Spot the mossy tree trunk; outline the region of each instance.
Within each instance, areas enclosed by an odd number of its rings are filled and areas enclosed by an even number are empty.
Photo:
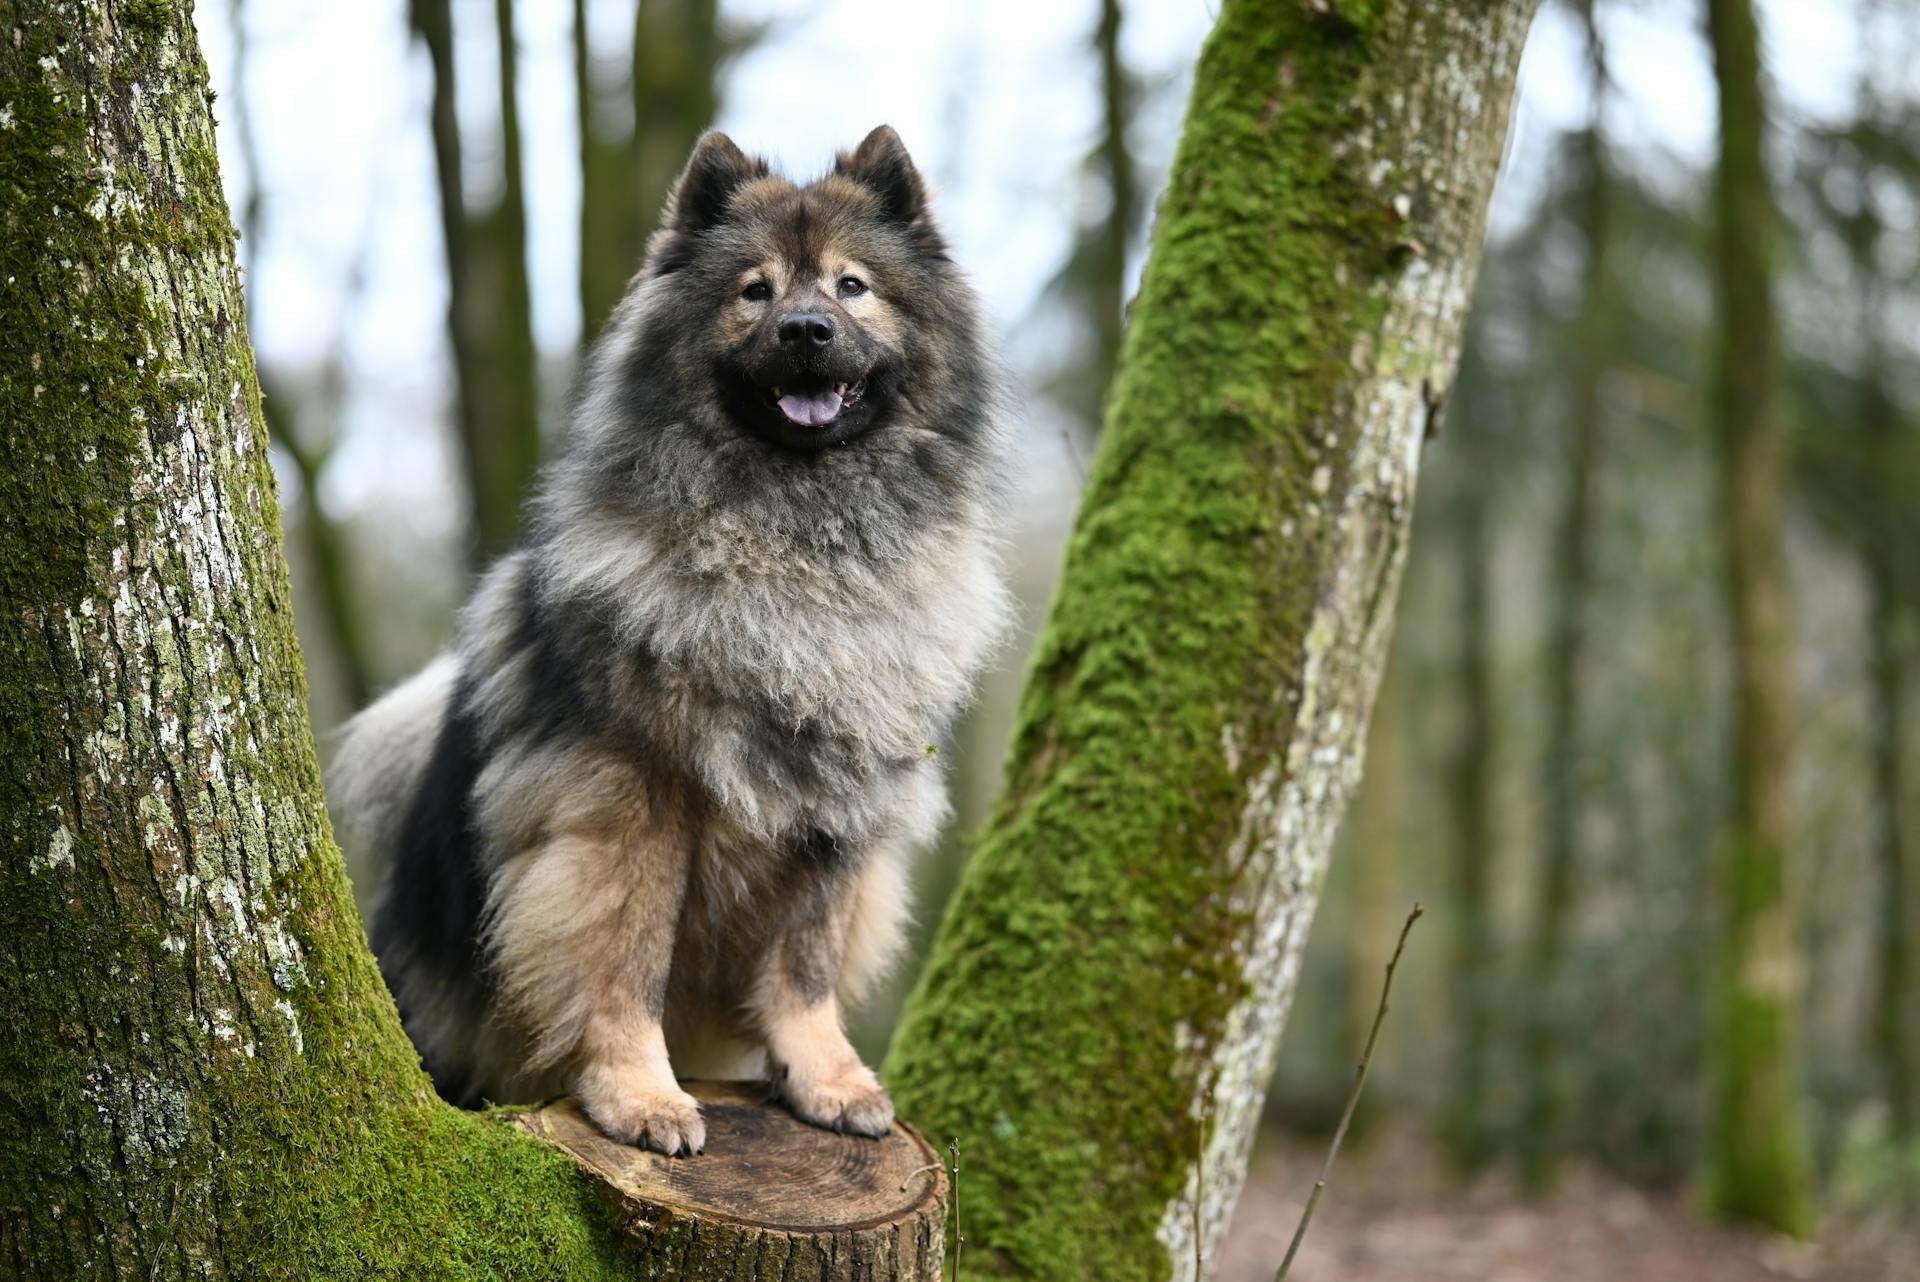
[[[933,1156],[903,1133],[879,1143],[828,1134],[734,1099],[716,1125],[789,1131],[781,1148],[832,1210],[834,1182],[862,1172],[878,1222],[837,1226],[819,1216],[740,1225],[662,1207],[575,1164],[644,1168],[649,1157],[588,1136],[564,1149],[435,1097],[381,982],[329,833],[304,698],[267,443],[208,108],[211,97],[186,4],[0,3],[0,259],[0,411],[10,462],[0,473],[0,842],[0,1010],[0,1274],[33,1279],[582,1279],[780,1276],[925,1282],[938,1272],[939,1175],[904,1189],[900,1171]]]
[[[1792,687],[1788,592],[1783,548],[1784,450],[1777,409],[1779,342],[1773,283],[1775,217],[1764,153],[1766,126],[1757,26],[1751,0],[1708,0],[1708,23],[1720,99],[1720,158],[1714,192],[1714,268],[1718,328],[1712,410],[1720,463],[1727,596],[1735,675],[1734,739],[1731,747],[1733,804],[1721,868],[1724,905],[1715,1040],[1715,1093],[1707,1197],[1716,1212],[1804,1236],[1813,1228],[1812,1173],[1800,1098],[1797,1032],[1801,955],[1788,890],[1789,797]]]
[[[448,328],[455,378],[455,417],[470,497],[473,562],[480,566],[511,544],[518,530],[521,505],[540,461],[539,389],[526,258],[526,227],[517,90],[517,58],[512,0],[494,0],[503,178],[497,204],[471,209],[464,193],[464,151],[458,117],[453,13],[450,0],[411,0],[411,23],[428,51],[433,77],[431,120],[449,295]]]
[[[560,1154],[434,1099],[371,960],[325,817],[292,630],[271,470],[207,103],[211,98],[186,5],[7,5],[0,54],[0,200],[7,286],[0,316],[0,408],[11,464],[0,473],[0,576],[9,620],[0,654],[0,933],[8,942],[0,982],[10,1032],[0,1043],[0,1260],[19,1275],[43,1277],[416,1277],[475,1268],[611,1277],[609,1218]]]
[[[1543,865],[1528,960],[1528,982],[1535,999],[1527,1017],[1524,1050],[1526,1116],[1519,1133],[1523,1182],[1534,1194],[1550,1191],[1555,1179],[1565,1112],[1567,994],[1565,968],[1579,867],[1580,759],[1583,735],[1581,684],[1586,665],[1588,614],[1593,586],[1593,546],[1603,418],[1603,385],[1615,347],[1609,330],[1614,316],[1612,252],[1613,226],[1611,180],[1603,128],[1609,85],[1604,47],[1594,14],[1594,0],[1583,0],[1580,9],[1586,33],[1592,118],[1575,142],[1581,167],[1580,219],[1586,242],[1580,302],[1568,375],[1565,484],[1555,537],[1550,632],[1547,656],[1547,739],[1543,755]]]
[[[887,1065],[903,1113],[962,1143],[961,1203],[968,1275],[1189,1279],[1218,1242],[1235,1199],[1335,826],[1353,783],[1393,614],[1422,440],[1453,369],[1531,2],[1300,4],[1229,0],[1206,47],[1064,575],[1024,696],[1005,790],[948,914]]]

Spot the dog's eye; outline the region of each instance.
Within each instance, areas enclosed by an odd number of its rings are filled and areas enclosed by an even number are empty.
[[[772,297],[772,287],[766,281],[755,281],[745,287],[741,295],[743,299],[754,302],[767,301]]]
[[[848,275],[840,278],[837,285],[839,295],[844,298],[851,298],[867,292],[868,287],[863,281],[854,276]]]

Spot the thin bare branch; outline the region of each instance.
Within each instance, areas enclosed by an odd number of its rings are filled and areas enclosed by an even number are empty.
[[[1275,1282],[1285,1282],[1318,1202],[1329,1181],[1332,1167],[1357,1108],[1370,1068],[1378,1036],[1390,1007],[1389,1000],[1393,979],[1413,925],[1424,913],[1424,907],[1416,902],[1404,923],[1395,950],[1387,965],[1379,1003],[1357,1068],[1354,1082],[1325,1159],[1306,1204],[1285,1256],[1275,1276]]]

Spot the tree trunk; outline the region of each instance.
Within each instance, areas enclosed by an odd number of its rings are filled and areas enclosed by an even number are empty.
[[[1402,851],[1406,829],[1406,771],[1409,748],[1404,731],[1406,690],[1404,655],[1387,659],[1376,695],[1365,758],[1365,780],[1356,799],[1356,839],[1352,846],[1354,901],[1352,936],[1349,946],[1350,980],[1343,1046],[1347,1053],[1342,1069],[1359,1062],[1380,1000],[1378,981],[1390,960],[1398,931],[1410,904],[1400,899]],[[1379,1113],[1385,1085],[1376,1073],[1352,1123],[1356,1134],[1365,1132]]]
[[[1334,828],[1352,786],[1393,612],[1421,442],[1455,359],[1531,3],[1304,5],[1228,0],[1198,68],[1190,111],[1064,574],[1024,697],[1005,790],[956,896],[888,1062],[898,1102],[938,1138],[961,1137],[967,1273],[1109,1279],[1192,1277],[1217,1243],[1236,1196]]]
[[[363,707],[376,692],[360,606],[361,598],[352,580],[351,557],[342,527],[325,508],[319,494],[330,449],[306,445],[302,433],[300,405],[294,398],[281,396],[268,424],[273,439],[280,445],[300,478],[303,506],[297,523],[305,541],[308,564],[313,574],[313,598],[321,609],[324,638],[338,674],[343,698],[351,708]],[[317,398],[324,411],[337,410],[340,401],[331,397]],[[338,373],[338,354],[326,380]]]
[[[579,171],[581,179],[578,280],[582,348],[594,336],[626,280],[614,266],[619,256],[614,248],[617,238],[610,221],[619,169],[603,137],[601,96],[597,82],[588,0],[572,0],[572,49],[575,84]],[[618,277],[619,286],[607,280],[608,276]]]
[[[1903,789],[1910,776],[1905,726],[1908,677],[1901,620],[1910,603],[1902,596],[1903,566],[1917,564],[1902,539],[1903,506],[1912,501],[1904,488],[1907,466],[1900,449],[1902,422],[1889,380],[1886,293],[1877,275],[1880,229],[1875,220],[1865,251],[1855,259],[1863,280],[1862,335],[1866,350],[1862,373],[1872,506],[1868,518],[1864,556],[1867,574],[1872,804],[1871,842],[1879,879],[1880,912],[1874,974],[1873,1045],[1888,1105],[1890,1134],[1901,1146],[1920,1141],[1920,1085],[1915,1082],[1915,1048],[1920,1029],[1910,939],[1916,924]]]
[[[1579,860],[1581,681],[1585,666],[1587,613],[1593,585],[1592,545],[1602,422],[1602,386],[1612,354],[1611,188],[1603,125],[1609,82],[1601,37],[1594,19],[1594,0],[1585,0],[1580,9],[1586,30],[1592,116],[1577,140],[1583,170],[1582,221],[1587,249],[1569,378],[1566,484],[1555,541],[1552,615],[1547,660],[1547,739],[1543,756],[1544,837],[1542,874],[1529,959],[1529,986],[1536,997],[1527,1015],[1525,1065],[1526,1119],[1520,1131],[1523,1182],[1534,1194],[1549,1192],[1555,1179],[1565,1108],[1565,962]]]
[[[1139,86],[1121,58],[1120,39],[1124,16],[1120,0],[1100,0],[1090,46],[1098,64],[1101,113],[1099,137],[1083,166],[1090,187],[1097,183],[1107,204],[1091,203],[1062,266],[1044,290],[1085,327],[1086,348],[1070,350],[1047,378],[1047,395],[1074,417],[1089,440],[1097,433],[1118,362],[1125,328],[1128,254],[1140,219],[1142,199],[1127,130],[1137,111]]]
[[[1494,760],[1497,739],[1492,641],[1495,629],[1492,594],[1494,545],[1490,508],[1494,498],[1486,481],[1493,461],[1484,439],[1487,428],[1469,394],[1486,389],[1485,375],[1472,380],[1464,369],[1454,413],[1455,445],[1465,447],[1454,478],[1459,488],[1453,499],[1460,585],[1457,683],[1462,719],[1449,774],[1455,913],[1451,933],[1454,949],[1452,971],[1455,1054],[1445,1135],[1454,1160],[1464,1171],[1477,1171],[1493,1154],[1493,1127],[1487,1112],[1493,1052],[1493,974]]]
[[[682,1278],[729,1229],[718,1205],[698,1223],[638,1188],[586,1177],[563,1149],[436,1099],[379,978],[328,828],[305,706],[267,445],[208,107],[211,98],[186,5],[11,6],[0,51],[0,219],[8,285],[0,304],[0,412],[12,465],[0,471],[0,584],[10,622],[0,646],[0,939],[0,1010],[0,1269],[31,1278]],[[925,1167],[931,1150],[903,1130],[878,1143],[808,1129],[699,1170],[752,1169],[769,1150],[823,1182],[826,1202],[876,1208],[868,1223],[789,1207],[735,1235],[791,1262],[791,1276],[931,1279],[941,1226],[937,1171],[902,1191],[894,1172]],[[782,1114],[732,1098],[715,1104],[742,1136],[798,1127]]]
[[[570,1098],[514,1118],[516,1125],[567,1152],[617,1203],[630,1254],[650,1267],[647,1275],[689,1279],[804,1278],[821,1282],[939,1282],[944,1251],[945,1167],[929,1143],[909,1127],[877,1142],[830,1134],[766,1103],[766,1090],[759,1084],[689,1083],[708,1125],[707,1162],[669,1158],[608,1140]]]
[[[1138,218],[1139,197],[1132,154],[1125,133],[1134,116],[1134,83],[1120,55],[1121,8],[1118,0],[1102,0],[1095,42],[1100,61],[1102,101],[1102,131],[1098,149],[1098,166],[1108,186],[1110,204],[1095,233],[1089,312],[1094,327],[1095,347],[1091,384],[1097,397],[1104,397],[1113,383],[1124,332],[1128,250]],[[1098,398],[1088,407],[1090,424],[1098,424],[1103,406]]]
[[[1888,1104],[1891,1136],[1903,1146],[1920,1140],[1920,1088],[1914,1077],[1914,1046],[1920,1027],[1910,948],[1910,932],[1914,929],[1913,888],[1902,809],[1904,781],[1909,780],[1904,725],[1907,677],[1899,632],[1902,603],[1899,597],[1895,548],[1881,546],[1869,552],[1873,803],[1873,847],[1879,878],[1880,913],[1874,981],[1874,1047]]]
[[[276,393],[270,397],[269,431],[300,475],[303,505],[294,522],[305,536],[324,633],[347,703],[361,707],[376,692],[343,529],[320,499],[319,488],[329,449],[307,444],[301,421],[304,408],[292,396]],[[265,176],[253,124],[253,104],[250,84],[251,49],[246,0],[229,0],[229,15],[233,36],[231,63],[236,95],[228,116],[247,177],[247,195],[239,217],[243,273],[251,300],[257,302],[262,278],[256,270],[265,228]],[[317,398],[327,415],[337,417],[343,355],[335,345],[319,381],[328,394]],[[262,372],[262,385],[272,381]]]
[[[591,83],[591,44],[584,0],[575,0],[575,65],[581,100],[583,192],[581,234],[580,290],[584,340],[594,337],[638,268],[670,187],[700,133],[710,125],[718,109],[718,78],[727,47],[721,36],[716,0],[641,0],[637,6],[626,88],[631,95],[632,125],[625,133],[609,133],[590,106],[598,91]]]
[[[537,365],[532,333],[517,100],[517,65],[512,0],[495,0],[503,180],[500,203],[488,210],[469,210],[463,191],[463,149],[458,120],[453,21],[450,0],[412,0],[412,22],[428,51],[433,71],[431,118],[449,292],[448,328],[456,383],[456,416],[471,505],[472,560],[480,566],[511,544],[518,530],[521,504],[539,464],[540,450]]]
[[[1750,0],[1708,0],[1709,27],[1720,96],[1720,162],[1715,185],[1715,279],[1718,322],[1713,411],[1720,461],[1728,605],[1735,674],[1734,742],[1731,746],[1733,807],[1722,869],[1725,909],[1720,960],[1714,1115],[1707,1200],[1717,1212],[1803,1236],[1813,1228],[1812,1172],[1801,1110],[1797,1040],[1800,952],[1788,894],[1788,772],[1791,748],[1791,648],[1783,541],[1783,445],[1775,407],[1779,343],[1772,282],[1774,214],[1764,157],[1766,118],[1761,88],[1758,31]]]

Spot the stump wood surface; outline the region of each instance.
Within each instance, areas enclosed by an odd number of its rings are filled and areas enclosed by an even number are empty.
[[[708,1143],[700,1155],[675,1158],[615,1142],[600,1132],[571,1097],[516,1116],[516,1125],[568,1153],[614,1202],[649,1277],[696,1279],[817,1279],[822,1282],[930,1282],[941,1277],[947,1184],[938,1153],[915,1129],[901,1122],[879,1140],[840,1134],[802,1123],[753,1083],[682,1083],[701,1103]]]

